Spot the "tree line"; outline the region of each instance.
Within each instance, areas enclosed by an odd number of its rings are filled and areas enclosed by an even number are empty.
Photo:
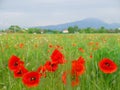
[[[120,29],[116,28],[117,29],[107,29],[103,27],[97,28],[99,29],[89,27],[87,28],[78,28],[78,26],[73,26],[75,27],[69,27],[68,29],[69,33],[120,33]]]
[[[13,25],[8,28],[9,29],[4,30],[0,30],[0,32],[13,33],[28,33],[32,34],[33,33],[40,34],[45,33],[52,34],[63,33],[63,31],[57,30],[42,29],[38,28],[20,28],[22,27],[15,25]],[[68,27],[67,31],[68,29],[68,33],[120,33],[120,29],[116,28],[117,29],[107,29],[103,27],[97,28],[99,29],[89,27],[87,28],[80,28],[77,26],[70,27],[72,26]]]

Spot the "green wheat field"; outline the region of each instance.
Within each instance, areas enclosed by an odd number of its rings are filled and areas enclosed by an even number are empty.
[[[0,36],[0,90],[120,90],[120,34],[3,34],[1,35]],[[60,65],[59,66],[58,70],[53,73],[49,72],[46,77],[47,78],[41,78],[38,86],[30,88],[26,87],[22,82],[21,78],[14,78],[13,72],[10,71],[8,67],[8,62],[9,58],[13,55],[15,55],[19,57],[24,61],[25,65],[26,68],[30,71],[35,71],[40,65],[44,65],[44,63],[48,60],[50,60],[50,57],[55,48],[59,48],[59,50],[64,54],[66,61],[67,59],[67,63]],[[69,78],[67,78],[67,82],[68,81],[66,85],[64,85],[61,79],[62,75],[63,72],[71,68],[71,61],[74,60],[78,59],[79,56],[82,56],[85,60],[85,65],[86,69],[84,74],[83,75],[79,77],[80,82],[78,86],[72,87],[70,83],[71,82]],[[98,66],[98,62],[104,58],[108,58],[110,59],[116,63],[118,67],[117,71],[111,74],[105,74],[101,71],[100,70]]]

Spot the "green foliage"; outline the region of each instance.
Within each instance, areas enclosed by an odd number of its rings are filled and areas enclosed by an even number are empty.
[[[12,32],[17,32],[21,30],[21,27],[20,27],[16,25],[11,25],[8,29]]]
[[[28,31],[28,33],[41,33],[42,30],[38,28],[30,28],[26,31]]]
[[[103,27],[103,26],[97,29],[89,27],[87,28],[79,28],[76,26],[72,27],[69,27],[68,29],[69,33],[73,33],[77,32],[82,33],[120,33],[120,30],[118,29],[107,29]]]
[[[73,27],[69,27],[68,29],[69,33],[74,33],[74,28]]]
[[[9,27],[8,30],[1,30],[1,32],[8,32],[15,33],[13,32],[22,33],[28,33],[33,34],[31,33],[42,34],[44,33],[49,34],[57,34],[62,33],[62,31],[56,30],[43,29],[37,28],[32,28],[24,29],[16,25],[13,25]],[[80,28],[77,26],[72,26],[74,27],[71,26],[69,27],[68,28],[68,32],[71,33],[120,33],[120,30],[118,28],[114,29],[107,29],[102,26],[102,27],[95,29],[97,28],[86,27],[88,28]]]
[[[69,27],[68,29],[69,33],[74,33],[79,31],[79,30],[78,26],[73,26],[75,27]]]
[[[119,90],[120,88],[120,39],[120,35],[116,34],[66,34],[68,35],[60,34],[49,34],[51,35],[45,34],[39,34],[35,35],[31,34],[7,34],[0,36],[0,86],[0,90]],[[8,68],[8,61],[11,55],[16,55],[22,59],[25,63],[26,68],[28,68],[30,72],[31,71],[35,71],[40,65],[44,65],[44,63],[48,60],[50,60],[50,56],[54,48],[48,48],[49,44],[52,44],[53,46],[58,45],[62,46],[64,48],[60,51],[65,55],[65,59],[68,61],[65,64],[61,65],[59,65],[58,70],[54,73],[51,72],[47,73],[47,77],[45,78],[41,77],[40,82],[38,86],[33,88],[26,88],[22,82],[22,79],[20,78],[15,79],[13,74]],[[61,80],[62,73],[67,70],[69,71],[71,66],[71,61],[74,60],[78,59],[79,56],[83,56],[85,59],[85,63],[86,69],[85,73],[81,76],[79,77],[80,83],[79,85],[75,87],[71,87],[71,81],[68,76],[68,81],[67,85],[64,85]],[[105,74],[99,70],[98,65],[99,60],[100,60],[105,57],[112,59],[118,65],[118,69],[117,72],[110,74]],[[83,53],[78,50],[80,47],[84,49],[85,52]],[[20,48],[19,45],[21,43],[25,44],[23,48]],[[94,41],[94,45],[90,46],[89,43]],[[93,58],[90,58],[90,54],[92,54]],[[96,47],[96,43],[97,41],[98,45]],[[95,48],[98,46],[98,47],[97,51]],[[77,44],[74,47],[73,44]],[[36,48],[35,44],[36,45],[38,46]]]

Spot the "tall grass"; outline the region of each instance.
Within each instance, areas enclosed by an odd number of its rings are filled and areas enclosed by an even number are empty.
[[[47,34],[34,35],[32,34],[4,34],[0,36],[0,90],[120,90],[120,40],[120,35],[118,34]],[[36,70],[39,66],[44,64],[47,60],[50,60],[50,56],[54,48],[50,48],[49,45],[53,45],[54,46],[58,45],[62,47],[61,51],[64,55],[67,61],[68,62],[64,65],[59,65],[59,66],[58,70],[54,73],[47,73],[47,77],[46,78],[42,78],[41,77],[39,86],[32,88],[28,88],[24,86],[21,80],[22,79],[15,79],[12,72],[8,69],[8,61],[11,55],[16,55],[22,59],[25,63],[26,68],[32,71]],[[79,56],[83,56],[85,58],[86,64],[85,62],[86,69],[85,74],[80,77],[80,83],[78,86],[72,87],[70,81],[69,77],[67,85],[64,85],[61,80],[62,73],[67,70],[70,70],[71,65],[71,61],[74,60],[78,59]],[[117,64],[118,68],[117,72],[116,72],[112,74],[105,74],[99,70],[98,66],[98,62],[105,57],[109,58],[112,60]],[[84,52],[79,51],[79,48],[83,48]],[[22,43],[24,45],[21,49],[19,45]],[[92,58],[90,58],[90,55],[92,55]]]

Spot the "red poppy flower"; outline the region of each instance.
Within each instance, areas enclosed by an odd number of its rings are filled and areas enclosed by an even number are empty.
[[[14,76],[15,78],[19,78],[23,76],[24,74],[28,72],[28,71],[24,66],[20,66],[19,68],[14,71]]]
[[[58,49],[62,46],[56,45],[56,47],[55,45],[56,49]]]
[[[33,87],[38,86],[38,85],[40,81],[40,74],[37,72],[29,72],[25,74],[24,73],[22,80],[23,83],[28,87]]]
[[[83,57],[81,56],[80,56],[77,61],[77,62],[81,64],[85,64],[85,61]]]
[[[76,46],[75,42],[74,44],[73,42],[72,46]]]
[[[96,42],[96,46],[100,45],[98,44],[100,43]]]
[[[9,69],[13,71],[19,68],[19,66],[24,64],[24,62],[20,61],[20,58],[16,57],[18,56],[12,55],[9,60],[8,65]]]
[[[105,58],[101,60],[98,64],[99,67],[101,71],[108,74],[112,73],[116,71],[118,67],[117,66],[113,61],[107,58]]]
[[[70,79],[71,79],[71,85],[73,86],[77,86],[79,83],[79,77],[74,75],[72,75]],[[64,72],[63,72],[62,77],[62,81],[65,86],[67,82],[66,83],[67,75],[68,74],[70,73]]]
[[[51,50],[46,51],[49,53],[50,51]]]
[[[94,41],[93,43],[92,41],[88,43],[89,46],[94,45]]]
[[[21,48],[23,48],[24,44],[22,43],[20,43],[19,46]]]
[[[78,85],[79,83],[79,79],[77,75],[75,78],[75,80],[72,80],[71,84],[73,87]]]
[[[66,86],[66,84],[67,72],[63,72],[62,76],[62,80],[63,84],[65,84]]]
[[[55,63],[50,61],[47,61],[44,66],[45,66],[46,69],[51,72],[55,72],[58,68],[58,64]]]
[[[59,50],[55,49],[52,54],[51,56],[52,62],[59,64],[62,64],[66,62],[66,59],[65,61],[64,56]]]
[[[53,48],[53,45],[51,44],[49,44],[49,48]]]
[[[74,75],[79,76],[83,74],[85,71],[85,66],[77,61],[75,60],[73,61],[72,62],[72,71],[71,69],[72,75]]]
[[[44,66],[40,66],[37,70],[37,72],[44,73],[46,71],[46,67]]]
[[[90,58],[93,58],[92,54],[91,53]]]
[[[79,51],[83,53],[85,52],[83,48],[79,48]]]
[[[41,74],[41,76],[46,77],[46,70],[47,70],[45,66],[40,66],[37,70],[37,72]]]

